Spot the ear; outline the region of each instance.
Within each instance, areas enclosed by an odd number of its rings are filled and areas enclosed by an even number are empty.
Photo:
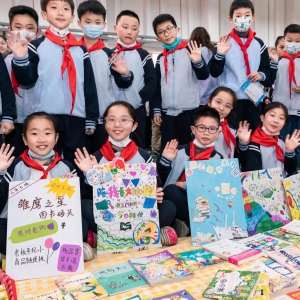
[[[40,36],[42,31],[40,30],[42,29],[38,28],[36,35],[38,38]]]
[[[80,20],[78,20],[77,23],[80,28],[83,29],[83,27]]]
[[[41,11],[41,15],[43,19],[47,21],[48,20],[46,11]]]
[[[160,38],[158,37],[157,36],[156,41],[161,42]]]
[[[72,15],[71,24],[73,22],[75,15]]]
[[[232,19],[229,15],[228,20],[232,25],[234,23],[233,18]]]
[[[211,99],[209,98],[208,97],[207,104],[210,108],[211,106]]]
[[[197,134],[195,134],[196,132],[196,128],[194,126],[190,126],[190,128],[194,136]]]
[[[103,31],[105,29],[107,24],[106,23],[105,21],[103,24]]]
[[[138,124],[136,121],[133,125],[131,132],[134,132],[138,126]]]
[[[117,25],[114,25],[114,32],[117,33]]]
[[[177,34],[180,32],[180,28],[179,27],[175,28],[177,29]]]
[[[22,134],[22,138],[25,145],[27,146],[27,142],[26,138],[24,134]]]
[[[216,138],[220,135],[222,131],[220,129],[217,133]]]
[[[264,115],[260,115],[260,119],[262,123],[263,122],[265,118]]]
[[[55,141],[55,145],[57,143],[59,136],[58,132],[57,134],[56,132]]]
[[[8,28],[8,32],[10,35],[11,31],[12,31],[10,25]]]
[[[252,22],[256,21],[255,20],[255,15],[253,15],[252,18]]]

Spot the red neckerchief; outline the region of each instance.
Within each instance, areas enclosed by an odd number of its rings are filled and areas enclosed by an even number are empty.
[[[19,94],[18,90],[19,84],[16,78],[15,77],[13,70],[11,70],[11,80],[14,93],[20,97],[20,98],[24,98]]]
[[[214,151],[214,147],[213,146],[206,149],[202,152],[201,152],[196,155],[195,154],[195,144],[192,142],[190,142],[190,161],[203,160],[209,160],[213,151]],[[186,180],[185,171],[184,171],[181,176],[181,177],[179,181],[181,182],[185,182]]]
[[[235,148],[236,146],[236,139],[234,135],[232,133],[229,127],[228,126],[228,120],[226,119],[223,120],[225,121],[220,122],[221,128],[222,126],[222,131],[225,141],[226,144],[229,149],[232,150],[231,147],[231,141],[233,144]],[[231,156],[231,152],[228,157],[229,159]]]
[[[99,37],[98,41],[89,48],[88,47],[85,43],[84,41],[84,37],[83,35],[79,41],[80,42],[81,42],[84,47],[85,45],[85,47],[89,53],[93,52],[94,51],[100,50],[106,47],[102,40]]]
[[[278,136],[275,136],[274,138],[266,134],[261,128],[262,127],[258,127],[254,132],[250,139],[250,142],[253,142],[266,147],[271,147],[275,146],[276,148],[276,155],[277,159],[283,163],[284,163],[284,154],[283,149],[279,146],[278,141]]]
[[[55,157],[51,164],[46,168],[48,169],[44,169],[44,167],[29,157],[28,153],[28,149],[27,148],[20,156],[20,157],[24,162],[27,165],[31,168],[44,172],[41,178],[39,179],[47,179],[48,175],[48,172],[56,166],[57,162],[58,162],[62,159],[56,151],[55,152]]]
[[[295,64],[294,59],[296,58],[300,58],[300,52],[294,55],[291,55],[285,52],[283,52],[281,56],[282,57],[288,59],[290,61],[289,64],[289,79],[290,93],[290,97],[291,99],[292,91],[292,82],[293,82],[297,85],[295,74]]]
[[[172,50],[166,50],[168,49],[164,48],[162,54],[164,57],[164,61],[165,77],[166,82],[167,84],[168,68],[168,60],[167,55],[168,55],[176,51],[187,47],[188,46],[188,42],[184,41],[182,41]]]
[[[70,32],[67,36],[66,44],[48,28],[45,33],[45,37],[54,43],[60,45],[63,49],[63,61],[61,66],[61,70],[62,78],[66,68],[68,69],[69,83],[70,88],[72,96],[72,107],[70,113],[71,115],[72,113],[74,108],[76,95],[76,68],[73,59],[69,50],[70,47],[77,46],[82,46],[82,44],[78,41],[76,39]]]
[[[126,163],[128,161],[137,153],[138,150],[138,147],[133,140],[127,146],[123,148],[121,152],[119,157],[122,157]],[[106,142],[100,149],[101,154],[105,157],[106,160],[111,161],[116,157],[111,144],[108,140]]]
[[[246,42],[244,45],[241,39],[237,34],[233,28],[229,35],[237,42],[241,49],[243,53],[245,65],[246,67],[246,74],[249,75],[250,75],[251,71],[250,70],[249,58],[248,57],[247,49],[250,45],[256,34],[256,33],[251,30],[251,27],[248,32],[248,37]]]
[[[142,47],[142,45],[137,41],[136,40],[136,45],[135,45],[131,47],[125,48],[127,47],[122,47],[118,42],[116,45],[116,49],[115,53],[117,53],[117,54],[123,51],[128,51],[132,50],[141,49]]]

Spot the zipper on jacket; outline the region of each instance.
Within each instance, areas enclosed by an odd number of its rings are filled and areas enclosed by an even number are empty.
[[[175,53],[176,52],[172,53],[172,62],[173,66],[172,70],[173,68],[172,77],[172,105],[174,111],[175,109],[175,101],[174,97],[175,99],[174,94],[174,85],[175,69]]]

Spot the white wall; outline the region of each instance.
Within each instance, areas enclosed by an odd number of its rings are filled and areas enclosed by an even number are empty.
[[[213,41],[217,41],[218,37],[227,33],[231,30],[231,26],[228,21],[228,14],[230,5],[233,0],[99,0],[107,9],[107,30],[112,32],[117,14],[124,9],[130,9],[139,14],[141,21],[140,35],[146,35],[153,36],[152,23],[153,18],[160,13],[169,13],[174,16],[181,30],[183,38],[188,38],[192,30],[198,26],[204,26],[209,32]],[[300,23],[299,13],[300,11],[300,0],[253,0],[256,11],[256,20],[253,27],[256,32],[258,37],[262,38],[268,46],[272,46],[277,36],[282,35],[285,26],[291,23]],[[34,7],[40,14],[40,0],[0,0],[0,22],[8,22],[7,14],[10,7],[14,5],[22,4]],[[40,18],[40,25],[48,25],[45,21]],[[71,27],[77,28],[77,17]],[[77,5],[84,0],[74,0],[75,4]]]

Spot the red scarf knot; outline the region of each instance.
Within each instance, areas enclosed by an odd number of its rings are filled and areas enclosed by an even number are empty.
[[[140,42],[136,41],[136,45],[126,48],[128,47],[122,47],[118,42],[116,45],[116,49],[115,53],[118,54],[123,51],[129,51],[133,50],[140,49],[142,48],[142,44],[141,46]]]
[[[83,35],[79,41],[87,50],[90,53],[94,51],[101,50],[106,47],[102,40],[99,37],[98,41],[89,48],[87,46],[84,41],[84,37]]]

